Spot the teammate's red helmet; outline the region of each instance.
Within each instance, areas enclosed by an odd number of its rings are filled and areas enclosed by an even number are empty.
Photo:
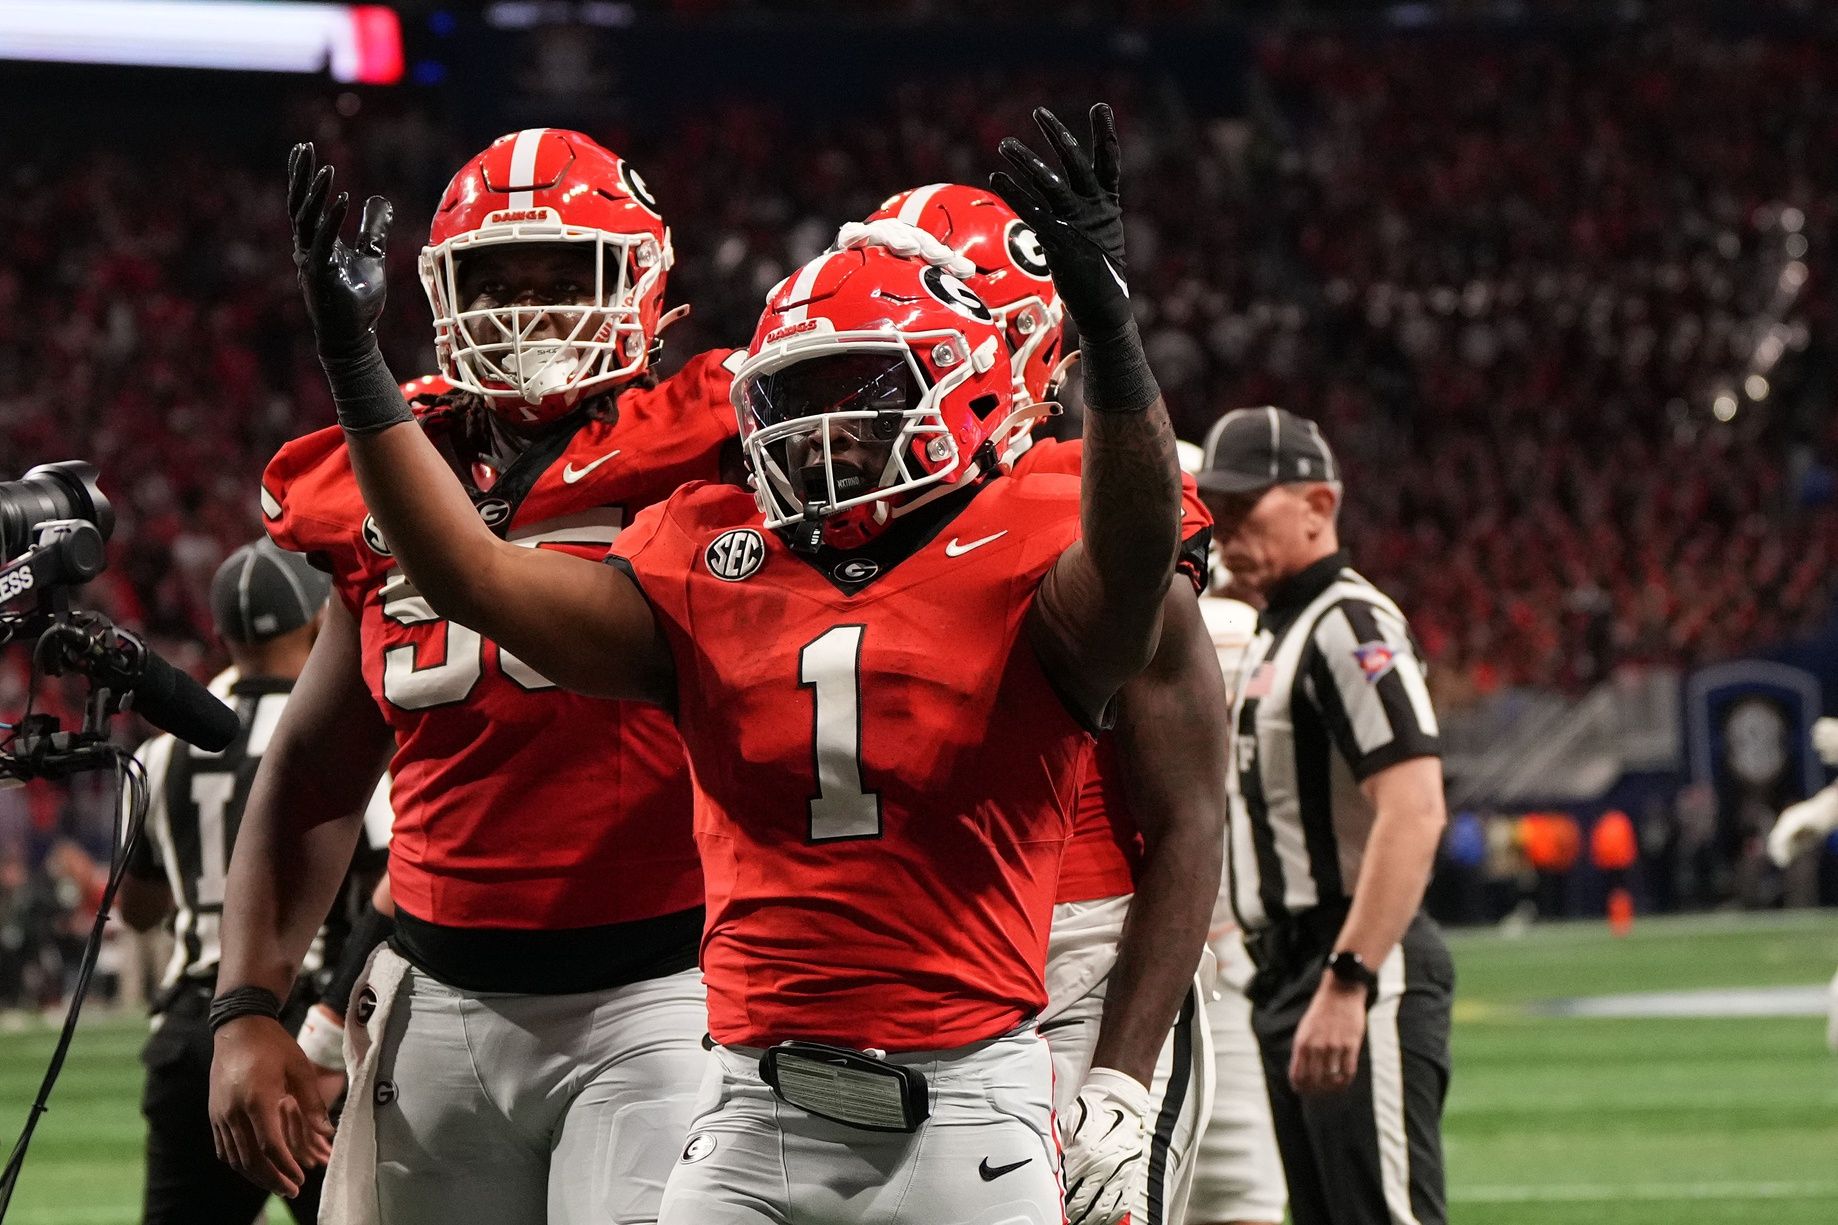
[[[1064,310],[1052,281],[1047,262],[1034,232],[997,196],[986,189],[940,182],[890,196],[867,220],[897,219],[930,233],[973,262],[978,273],[967,281],[994,313],[1010,348],[1017,403],[1022,406],[1047,400],[1062,346]]]
[[[880,532],[895,517],[981,471],[979,451],[1010,408],[1013,381],[1007,350],[992,312],[961,279],[937,267],[875,246],[824,254],[774,287],[732,391],[755,492],[769,528],[820,519],[823,540],[840,548],[856,547]],[[862,471],[835,456],[845,437],[888,448],[879,471]]]
[[[587,394],[629,381],[647,369],[655,340],[667,270],[674,261],[669,232],[641,178],[625,161],[578,132],[537,127],[502,136],[458,172],[442,196],[419,267],[433,309],[440,372],[457,388],[483,395],[496,412],[519,424],[552,420],[568,412]],[[577,243],[592,254],[592,302],[573,306],[496,304],[473,310],[460,297],[459,269],[469,255],[510,244],[544,248]]]

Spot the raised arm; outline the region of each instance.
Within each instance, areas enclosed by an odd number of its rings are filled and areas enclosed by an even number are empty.
[[[333,167],[315,169],[312,145],[296,145],[289,162],[289,204],[293,217],[294,257],[318,345],[365,502],[403,571],[436,612],[484,634],[558,684],[592,695],[670,703],[675,695],[669,650],[640,591],[617,569],[558,552],[501,541],[483,522],[446,462],[417,425],[377,346],[374,328],[385,301],[384,252],[393,209],[385,199],[373,195],[366,204],[354,247],[338,238],[349,198],[332,195]]]
[[[1173,430],[1133,321],[1125,275],[1117,138],[1109,106],[1092,107],[1090,155],[1051,113],[1041,108],[1034,115],[1064,170],[1056,173],[1017,139],[1004,140],[1001,150],[1025,183],[999,172],[991,185],[1036,232],[1058,290],[1079,329],[1086,408],[1080,542],[1069,548],[1043,582],[1031,622],[1032,641],[1059,685],[1093,722],[1099,721],[1120,687],[1147,664],[1156,649],[1162,605],[1173,575],[1179,540],[1180,488]]]

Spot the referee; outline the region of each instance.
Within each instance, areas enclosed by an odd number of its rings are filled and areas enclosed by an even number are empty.
[[[215,1156],[207,1107],[212,1041],[206,1018],[217,972],[219,918],[224,898],[225,874],[251,780],[317,632],[330,584],[325,575],[264,539],[238,549],[217,571],[209,593],[213,620],[235,666],[225,699],[238,713],[242,730],[222,753],[204,753],[167,736],[154,737],[136,753],[148,775],[152,797],[144,835],[133,849],[118,897],[121,916],[135,930],[146,930],[172,917],[176,948],[154,1006],[154,1030],[141,1056],[147,1072],[141,1108],[149,1124],[142,1225],[249,1225],[260,1217],[268,1192],[245,1180]],[[318,1214],[318,1171],[300,1196],[288,1204],[296,1222],[312,1222]]]
[[[1227,885],[1256,970],[1248,991],[1295,1225],[1443,1225],[1447,1218],[1439,1123],[1448,1082],[1453,965],[1438,929],[1419,909],[1445,820],[1437,726],[1418,650],[1403,616],[1390,599],[1352,569],[1336,535],[1341,489],[1338,464],[1315,424],[1280,408],[1230,412],[1210,432],[1198,485],[1214,516],[1223,564],[1264,606],[1233,692],[1233,768]]]

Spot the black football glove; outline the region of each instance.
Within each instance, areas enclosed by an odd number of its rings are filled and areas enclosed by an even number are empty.
[[[999,171],[990,177],[991,188],[1036,232],[1048,262],[1055,285],[1083,336],[1107,338],[1123,331],[1131,322],[1119,190],[1120,164],[1114,118],[1108,105],[1100,102],[1090,110],[1091,148],[1089,156],[1063,124],[1046,108],[1036,108],[1033,116],[1064,170],[1056,173],[1023,142],[1013,137],[1003,139],[998,149],[1021,179]]]
[[[288,205],[293,227],[293,256],[321,359],[344,360],[375,350],[375,328],[387,295],[384,256],[394,208],[384,197],[372,195],[365,204],[356,244],[348,247],[338,236],[350,202],[345,192],[329,199],[335,172],[330,164],[315,170],[315,151],[311,142],[294,145],[289,158]]]

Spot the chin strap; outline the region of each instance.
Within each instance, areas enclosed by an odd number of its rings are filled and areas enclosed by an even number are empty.
[[[671,325],[689,316],[692,308],[689,304],[682,304],[663,314],[660,318],[649,345],[647,355],[647,369],[654,369],[661,360],[664,349],[664,332]]]
[[[1011,465],[1033,445],[1033,430],[1041,422],[1064,411],[1060,404],[1052,399],[1034,402],[1014,410],[991,432],[989,443],[995,448],[1002,464]]]
[[[1060,392],[1075,367],[1081,360],[1082,350],[1074,349],[1062,356],[1049,375],[1044,388],[1047,399],[1056,401],[1060,399]]]
[[[788,528],[788,546],[795,551],[807,554],[816,554],[823,547],[824,523],[821,515],[822,503],[806,503],[803,509],[803,519]]]

